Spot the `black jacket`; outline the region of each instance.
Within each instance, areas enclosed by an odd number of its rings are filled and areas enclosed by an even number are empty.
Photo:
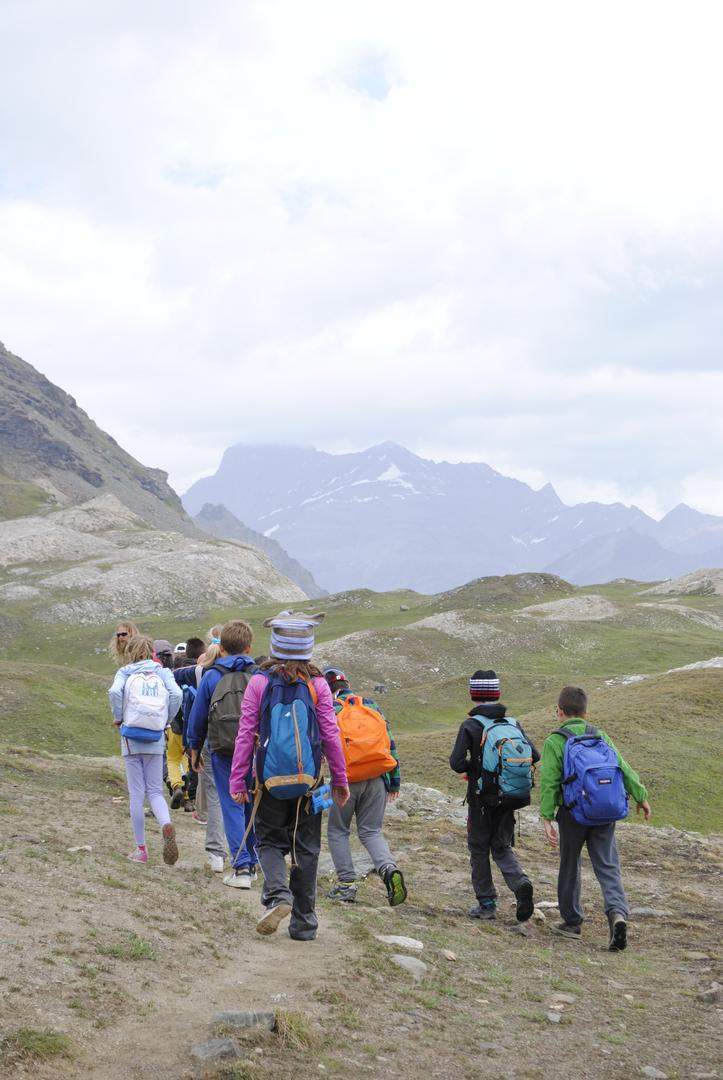
[[[450,766],[456,773],[467,774],[468,780],[467,800],[470,806],[480,806],[494,804],[498,801],[496,796],[483,796],[478,792],[477,785],[481,772],[481,742],[485,729],[476,717],[483,717],[491,719],[503,719],[506,715],[506,707],[499,703],[479,705],[473,708],[460,726],[450,758]],[[512,810],[527,805],[531,802],[529,798],[505,802]],[[540,761],[540,755],[531,739],[522,731],[531,747],[533,763]]]

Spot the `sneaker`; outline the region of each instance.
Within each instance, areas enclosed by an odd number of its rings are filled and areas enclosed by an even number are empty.
[[[223,883],[228,886],[233,888],[250,889],[252,883],[257,877],[255,869],[252,874],[250,867],[235,868],[223,879]]]
[[[581,928],[580,924],[569,924],[565,922],[557,923],[551,928],[553,933],[566,938],[574,940],[579,940],[581,936]]]
[[[610,928],[609,951],[623,951],[627,946],[627,924],[625,918],[621,915],[615,912],[611,912],[608,917]]]
[[[176,840],[175,827],[170,823],[163,826],[162,830],[163,840],[163,860],[166,865],[174,865],[177,861],[179,856],[179,852]]]
[[[148,860],[148,854],[146,848],[136,847],[134,851],[127,856],[129,861],[143,864],[147,864]]]
[[[533,890],[532,885],[528,880],[520,885],[515,892],[516,904],[516,918],[518,923],[522,923],[528,921],[531,917],[534,911]]]
[[[283,920],[290,915],[292,909],[290,903],[282,901],[268,908],[256,924],[256,931],[262,935],[270,935],[276,931]]]
[[[203,815],[198,811],[194,809],[192,815],[192,820],[196,823],[205,827],[208,823],[208,818]]]
[[[208,857],[208,863],[212,872],[215,873],[222,873],[224,869],[224,860],[223,856],[209,852]]]
[[[185,813],[195,813],[195,802],[190,799],[186,799],[184,803],[183,808]]]
[[[173,788],[170,804],[171,809],[178,810],[183,804],[185,792],[183,786],[180,785]]]
[[[393,907],[404,903],[408,895],[404,880],[402,873],[397,867],[386,869],[382,874],[382,878],[386,887],[389,905]]]
[[[479,902],[468,911],[468,917],[486,920],[492,920],[496,919],[496,902],[493,900]]]
[[[327,893],[327,898],[347,903],[351,903],[355,902],[357,895],[357,887],[355,883],[344,882],[340,882]]]

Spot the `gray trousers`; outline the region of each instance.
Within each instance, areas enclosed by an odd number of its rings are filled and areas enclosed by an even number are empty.
[[[620,863],[615,836],[615,823],[602,826],[586,827],[577,823],[569,811],[561,807],[557,814],[560,846],[560,864],[558,878],[558,899],[560,913],[565,922],[571,925],[579,925],[584,919],[581,901],[581,851],[586,844],[591,864],[602,891],[606,915],[614,912],[628,918],[629,910],[622,882]]]
[[[318,922],[315,911],[317,872],[321,840],[322,814],[309,814],[310,799],[284,800],[274,798],[264,789],[255,820],[257,854],[264,877],[261,901],[268,907],[284,901],[292,905],[289,935],[298,940],[313,940],[316,936]],[[285,858],[290,853],[295,862],[289,873]],[[297,802],[300,804],[297,821]]]
[[[343,808],[338,808],[335,803],[329,812],[327,836],[330,851],[338,878],[343,882],[354,882],[356,875],[350,844],[351,823],[355,816],[359,839],[367,850],[377,872],[397,867],[387,842],[382,833],[382,828],[386,804],[386,787],[382,776],[374,779],[350,784],[350,798]]]
[[[478,901],[495,900],[497,895],[491,871],[490,856],[494,859],[509,889],[514,893],[524,883],[529,881],[513,850],[515,821],[514,810],[506,808],[470,805],[468,816],[468,844],[473,888]]]
[[[205,808],[207,819],[205,849],[207,853],[226,857],[226,840],[219,798],[214,778],[209,755],[206,755],[206,767],[199,772],[196,805],[198,810],[199,804]]]

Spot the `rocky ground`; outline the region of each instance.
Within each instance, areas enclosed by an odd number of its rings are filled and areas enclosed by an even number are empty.
[[[313,944],[292,943],[283,933],[263,940],[252,929],[259,909],[258,886],[249,894],[234,893],[204,870],[201,827],[177,813],[182,860],[170,870],[160,862],[157,828],[149,824],[150,866],[138,867],[123,858],[131,844],[123,777],[116,759],[86,759],[7,751],[0,756],[3,781],[0,803],[0,915],[6,947],[0,954],[0,1061],[3,1076],[145,1078],[348,1076],[567,1078],[717,1078],[720,1058],[720,847],[714,839],[670,829],[622,825],[620,843],[633,914],[628,952],[614,956],[605,950],[605,928],[594,879],[586,866],[584,884],[590,921],[579,944],[556,939],[549,930],[555,916],[554,857],[545,847],[534,811],[524,814],[518,848],[536,884],[540,908],[524,934],[515,933],[510,900],[503,887],[498,922],[481,925],[466,918],[470,895],[461,799],[410,784],[389,817],[388,833],[407,874],[411,897],[405,906],[391,911],[378,878],[366,879],[355,906],[336,907],[322,898],[320,938]]]

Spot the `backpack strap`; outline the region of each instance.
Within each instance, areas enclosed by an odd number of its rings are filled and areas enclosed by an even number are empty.
[[[572,732],[565,728],[566,727],[562,727],[552,732],[552,734],[557,734],[562,736],[566,741],[570,739],[575,737]]]

